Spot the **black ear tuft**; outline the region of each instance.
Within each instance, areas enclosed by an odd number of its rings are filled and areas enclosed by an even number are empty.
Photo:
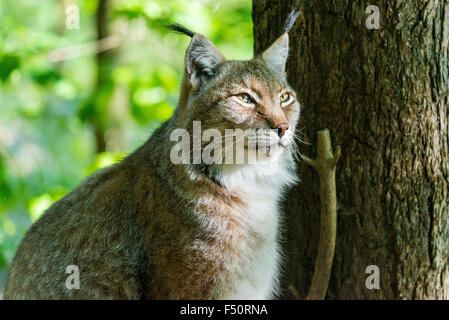
[[[198,33],[194,32],[179,24],[175,23],[165,27],[178,33],[184,34],[192,38],[189,46],[186,52],[185,59],[185,64],[186,70],[185,70],[192,87],[196,87],[199,83],[202,76],[212,76],[214,73],[217,66],[226,61],[225,59],[218,49],[214,46],[212,42],[204,36]]]
[[[282,35],[267,49],[262,53],[262,58],[266,63],[269,68],[273,71],[281,75],[286,78],[285,67],[288,56],[289,44],[289,37],[288,33],[293,26],[300,13],[296,8],[292,10],[287,18],[284,26]]]
[[[300,14],[300,11],[296,8],[292,10],[287,18],[287,19],[284,25],[283,32],[283,33],[288,32],[290,31],[294,24]]]
[[[167,25],[166,28],[170,29],[178,33],[184,34],[190,37],[193,37],[195,33],[187,28],[179,24],[175,23],[173,24]]]

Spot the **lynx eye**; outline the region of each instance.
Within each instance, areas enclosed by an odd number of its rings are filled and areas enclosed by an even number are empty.
[[[290,100],[290,95],[287,93],[283,93],[280,97],[280,102],[283,103],[284,103]]]
[[[254,103],[254,100],[247,94],[240,94],[236,96],[239,98],[237,99],[239,99],[245,103],[250,104]]]

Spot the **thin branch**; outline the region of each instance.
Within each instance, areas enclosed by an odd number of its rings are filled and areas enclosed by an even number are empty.
[[[299,294],[297,290],[291,285],[289,285],[288,288],[289,290],[292,294],[296,300],[300,300],[301,299]]]
[[[70,47],[57,49],[53,50],[48,53],[48,60],[51,62],[56,62],[68,60],[80,57],[80,56],[96,54],[118,47],[124,39],[122,35],[118,34],[113,34],[115,35],[108,36],[100,40],[76,45]]]
[[[331,141],[329,131],[326,129],[318,132],[317,153],[317,158],[313,159],[303,156],[304,161],[318,171],[320,183],[321,218],[320,239],[319,246],[315,264],[314,272],[309,292],[307,296],[307,300],[321,300],[325,298],[329,282],[336,242],[336,223],[337,219],[336,212],[336,192],[335,177],[336,165],[341,153],[340,147],[336,148],[335,154],[332,153]]]
[[[311,166],[316,169],[317,169],[317,162],[315,160],[308,157],[304,155],[301,155],[301,156],[305,163],[306,163],[310,166]]]

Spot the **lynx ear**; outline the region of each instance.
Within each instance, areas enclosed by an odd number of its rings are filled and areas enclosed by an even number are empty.
[[[266,62],[267,66],[274,72],[285,76],[285,65],[287,60],[289,47],[289,40],[288,33],[285,33],[275,41],[269,48],[264,51],[262,55],[262,59]]]
[[[300,12],[295,9],[294,8],[289,15],[285,23],[283,30],[283,34],[267,49],[262,53],[262,58],[268,66],[272,71],[285,76],[285,67],[288,55],[289,47],[289,38],[288,33],[293,26]]]
[[[202,76],[212,76],[214,73],[218,65],[225,62],[226,60],[216,47],[207,38],[200,34],[194,34],[187,50],[185,59],[186,71],[192,87],[196,87],[198,85],[199,81]]]

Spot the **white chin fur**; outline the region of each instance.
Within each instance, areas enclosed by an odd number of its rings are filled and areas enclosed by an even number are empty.
[[[297,179],[294,160],[289,148],[278,145],[271,151],[269,155],[263,156],[259,155],[256,162],[252,164],[222,164],[220,168],[220,175],[219,179],[223,186],[230,190],[243,187],[246,189],[249,187],[258,189],[268,186],[281,189],[296,183]],[[248,152],[258,152],[253,149]]]

